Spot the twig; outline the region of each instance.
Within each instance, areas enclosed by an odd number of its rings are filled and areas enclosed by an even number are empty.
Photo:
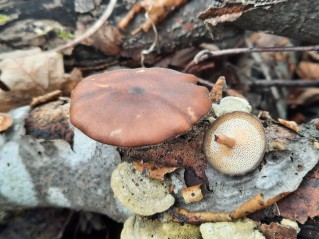
[[[286,110],[285,105],[281,97],[281,95],[277,87],[270,87],[270,91],[275,103],[275,106],[278,114],[280,118],[286,118]],[[256,52],[252,52],[252,57],[260,66],[260,68],[264,75],[266,79],[266,80],[270,81],[272,80],[271,71],[269,67],[264,62],[261,56],[261,54],[259,54],[260,51]],[[247,40],[245,40],[245,41],[249,48],[245,48],[248,49],[257,49],[252,47],[252,43]],[[268,49],[270,48],[265,48]]]
[[[257,80],[247,84],[252,87],[274,87],[272,86],[279,87],[299,87],[303,88],[312,87],[319,87],[319,79],[317,80],[306,80],[302,79],[294,80],[281,80],[273,79],[272,81],[261,79],[262,80]],[[215,84],[211,82],[200,78],[198,78],[198,81],[199,83],[208,87],[213,87],[214,85]]]
[[[194,58],[194,61],[196,64],[202,61],[213,58],[217,56],[229,55],[236,54],[246,53],[263,52],[280,52],[295,51],[293,52],[300,51],[315,51],[319,50],[319,45],[315,45],[313,46],[308,46],[288,47],[265,47],[267,48],[262,47],[258,47],[238,48],[228,49],[216,51],[204,50],[200,51]]]
[[[202,84],[203,85],[210,87],[213,87],[215,84],[203,79],[199,78],[198,77],[198,82]]]
[[[273,79],[272,81],[266,80],[257,80],[248,84],[251,86],[256,87],[270,87],[274,86],[281,87],[304,87],[302,88],[309,87],[319,87],[319,80],[302,80],[304,79],[298,80],[279,80]]]
[[[88,38],[92,35],[100,28],[101,28],[106,21],[112,13],[116,5],[117,1],[118,0],[110,0],[110,1],[107,7],[102,15],[86,32],[82,35],[77,38],[76,38],[70,42],[58,47],[52,50],[58,52],[62,52],[67,49],[73,47],[78,44],[82,42]]]

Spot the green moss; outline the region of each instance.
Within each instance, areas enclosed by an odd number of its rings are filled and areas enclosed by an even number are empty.
[[[74,38],[74,34],[68,31],[65,31],[61,30],[57,32],[58,37],[64,39],[70,39]]]
[[[10,21],[12,19],[8,16],[3,14],[0,14],[0,25],[2,25]]]

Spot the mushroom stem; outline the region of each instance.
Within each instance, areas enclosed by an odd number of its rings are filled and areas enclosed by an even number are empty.
[[[215,141],[220,144],[222,144],[228,147],[228,148],[232,148],[236,145],[236,141],[232,138],[228,137],[228,136],[220,134],[215,134],[214,137],[215,137]]]

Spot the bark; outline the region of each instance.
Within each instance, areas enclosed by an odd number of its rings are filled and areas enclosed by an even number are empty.
[[[56,1],[42,0],[40,1],[6,1],[0,4],[0,11],[10,19],[0,27],[0,40],[4,47],[17,48],[35,46],[40,46],[43,48],[52,48],[62,44],[65,40],[58,37],[56,31],[52,30],[44,34],[37,34],[40,28],[57,28],[57,24],[65,31],[76,32],[76,23],[81,23],[84,28],[90,26],[103,12],[108,2],[107,0],[101,6],[96,6],[91,10],[92,4],[82,2],[88,5],[87,7],[83,6],[81,8],[72,1]],[[197,1],[190,1],[172,14],[164,21],[157,25],[159,38],[154,51],[155,55],[166,54],[180,48],[191,46],[209,40],[209,34],[203,22],[197,18],[197,14],[204,9],[208,7],[209,3],[207,0],[201,0]],[[108,31],[109,37],[114,39],[103,39],[103,36],[97,36],[110,48],[119,47],[120,51],[113,55],[118,56],[122,56],[139,59],[141,50],[146,49],[154,42],[154,34],[152,30],[146,33],[142,31],[132,37],[131,31],[137,28],[141,23],[145,21],[144,12],[139,13],[129,25],[128,29],[124,31],[116,28],[119,21],[125,16],[129,9],[133,6],[132,1],[124,0],[119,0],[117,6],[109,20],[107,25],[103,27],[104,33]],[[91,50],[91,54],[101,58],[99,54]],[[114,37],[116,34],[120,34],[121,38]],[[77,4],[81,1],[75,1]]]
[[[300,1],[296,0],[267,0],[263,1],[253,0],[231,1],[221,4],[214,0],[209,8],[200,15],[201,19],[205,20],[210,27],[212,32],[216,39],[220,38],[220,33],[224,31],[229,32],[236,32],[235,29],[249,30],[254,31],[263,31],[296,39],[303,41],[308,41],[314,43],[319,43],[319,34],[316,28],[319,21],[319,7],[316,0],[311,0]]]
[[[156,146],[131,149],[120,149],[99,143],[89,138],[79,131],[69,125],[69,104],[67,98],[40,106],[30,111],[30,107],[24,107],[11,111],[10,115],[14,121],[14,126],[0,136],[0,208],[7,209],[54,206],[103,213],[118,221],[124,221],[130,214],[114,197],[110,185],[111,174],[117,165],[123,160],[130,161],[135,160],[154,161],[157,165],[176,166],[182,169],[168,175],[175,186],[173,195],[176,201],[174,205],[191,211],[228,212],[234,210],[259,193],[263,193],[266,201],[295,190],[298,186],[307,172],[313,168],[318,161],[318,149],[314,148],[313,141],[318,139],[317,131],[313,123],[305,124],[299,134],[290,131],[269,121],[265,122],[268,142],[268,152],[265,156],[265,162],[257,169],[250,173],[243,176],[231,177],[220,174],[207,165],[201,148],[203,144],[203,135],[209,126],[208,120],[203,120],[187,133]],[[180,191],[188,185],[199,184],[207,184],[203,192],[205,198],[195,204],[185,204]],[[194,162],[198,165],[190,165],[189,162]],[[182,221],[188,217],[180,217]]]

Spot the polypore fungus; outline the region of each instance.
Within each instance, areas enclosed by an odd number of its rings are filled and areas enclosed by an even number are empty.
[[[262,159],[266,148],[266,135],[263,126],[258,118],[251,114],[245,112],[241,112],[237,112],[227,113],[220,117],[213,123],[206,135],[204,143],[204,151],[207,159],[212,166],[219,172],[229,175],[242,175],[255,169]]]
[[[160,143],[172,137],[188,131],[193,125],[208,113],[211,107],[207,89],[196,85],[197,78],[188,74],[183,74],[172,70],[159,68],[152,68],[146,69],[124,69],[111,71],[96,75],[91,76],[83,80],[72,93],[70,115],[72,124],[78,128],[91,138],[103,143],[125,147],[129,147],[151,145]]]
[[[125,221],[123,229],[121,233],[121,239],[165,239],[198,239],[202,238],[200,234],[199,228],[197,225],[193,225],[185,223],[182,224],[174,222],[162,222],[157,219],[153,219],[145,217],[137,216],[131,216]]]
[[[125,162],[120,164],[119,164],[112,174],[111,181],[111,186],[113,190],[115,197],[125,206],[133,212],[137,214],[147,216],[155,214],[159,212],[163,212],[173,205],[175,200],[173,196],[169,193],[170,186],[167,180],[163,181],[148,178],[144,176],[139,172],[135,170],[131,164]]]
[[[251,112],[252,108],[248,101],[244,99],[237,97],[232,96],[228,96],[221,99],[222,100],[218,103],[213,103],[212,106],[214,112],[217,117],[221,116],[227,113],[229,113],[235,111],[241,111],[249,113]]]

